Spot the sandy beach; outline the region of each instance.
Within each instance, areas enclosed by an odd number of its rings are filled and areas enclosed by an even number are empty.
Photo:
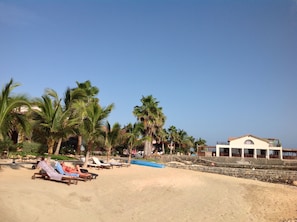
[[[38,179],[32,180],[31,176],[38,170],[33,170],[28,166],[23,166],[16,169],[3,165],[0,171],[0,208],[1,222],[13,222],[28,221],[33,222],[66,221],[79,222],[83,221],[110,222],[189,222],[193,221],[216,222],[248,221],[263,222],[283,221],[290,218],[297,218],[297,187],[280,184],[274,184],[219,175],[166,167],[162,169],[135,165],[128,167],[100,170],[88,169],[92,172],[98,173],[99,177],[95,180],[84,182],[69,186],[63,183]]]

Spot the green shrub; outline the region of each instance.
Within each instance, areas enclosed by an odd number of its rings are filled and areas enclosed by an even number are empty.
[[[43,144],[35,142],[25,142],[21,144],[17,147],[22,147],[22,153],[26,154],[37,155],[41,155],[47,152],[47,146]]]
[[[48,155],[52,158],[51,159],[60,161],[69,160],[75,160],[75,158],[67,156],[61,155]]]
[[[22,151],[26,153],[38,153],[38,152],[43,145],[39,143],[33,142],[25,142],[23,143],[22,144]]]
[[[75,155],[76,151],[76,148],[72,146],[63,146],[62,148],[61,146],[60,153],[63,154],[71,154]]]
[[[5,139],[7,140],[0,141],[0,152],[2,153],[3,151],[10,152],[15,152],[17,148],[17,147],[13,142],[13,141],[9,139]]]

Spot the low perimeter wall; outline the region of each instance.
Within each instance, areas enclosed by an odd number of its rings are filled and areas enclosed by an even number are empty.
[[[190,170],[194,170],[202,172],[212,173],[219,174],[236,177],[257,180],[267,182],[276,183],[280,183],[293,185],[293,181],[297,181],[297,171],[287,170],[264,169],[251,168],[253,169],[242,168],[222,167],[213,166],[193,165],[187,165],[182,163],[176,162],[168,162],[167,161],[166,166],[170,167],[183,169]]]

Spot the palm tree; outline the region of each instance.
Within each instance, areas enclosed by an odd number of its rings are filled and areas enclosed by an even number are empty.
[[[82,83],[76,82],[77,86],[77,88],[83,90],[85,93],[86,97],[86,101],[87,103],[90,102],[94,101],[99,102],[99,99],[98,98],[94,98],[94,96],[95,96],[99,93],[99,89],[95,86],[92,86],[91,82],[88,80]]]
[[[57,107],[56,118],[56,139],[58,140],[57,145],[55,151],[55,155],[59,154],[60,148],[62,141],[72,135],[75,135],[75,127],[79,124],[78,119],[73,116],[71,116],[71,111],[72,110],[67,107],[62,107],[60,103],[61,103],[61,99],[59,99],[59,97],[56,91],[52,89],[46,89],[44,93],[54,99],[52,101],[54,107]]]
[[[58,155],[60,151],[61,144],[64,139],[68,139],[71,136],[76,135],[76,134],[75,130],[80,122],[80,119],[76,118],[69,118],[70,114],[69,110],[65,110],[63,111],[60,109],[59,109],[61,113],[60,112],[57,116],[58,119],[57,120],[58,123],[57,128],[57,132],[58,142],[55,150],[55,154]]]
[[[76,149],[76,153],[80,155],[82,143],[82,137],[81,133],[82,129],[81,130],[83,120],[86,115],[86,111],[85,109],[86,105],[84,101],[85,101],[87,96],[85,91],[83,89],[77,88],[72,89],[68,88],[65,93],[64,104],[65,102],[65,110],[69,110],[70,114],[70,118],[76,118],[79,122],[78,127],[74,128],[76,136],[77,134],[78,141]]]
[[[77,86],[76,88],[70,89],[67,90],[65,96],[65,101],[66,107],[73,110],[73,114],[77,116],[75,117],[81,118],[81,122],[83,120],[87,114],[86,113],[85,107],[87,107],[89,103],[94,102],[95,102],[99,103],[99,99],[94,97],[99,93],[99,89],[96,87],[91,85],[91,82],[88,80],[82,83],[76,82]],[[77,153],[80,154],[82,143],[83,138],[82,137],[83,126],[81,124],[77,129],[78,142],[77,145]]]
[[[111,155],[112,148],[117,145],[118,145],[119,141],[120,131],[121,131],[121,127],[119,123],[116,123],[111,127],[110,123],[107,121],[105,125],[102,128],[104,140],[104,146],[107,152],[107,161],[109,161],[109,158]]]
[[[6,139],[8,135],[11,135],[12,131],[16,130],[16,128],[22,129],[25,133],[29,133],[30,128],[30,124],[28,119],[22,111],[21,108],[26,108],[24,107],[30,108],[30,103],[28,99],[25,95],[19,95],[11,96],[11,92],[12,92],[14,88],[18,87],[20,84],[13,82],[12,78],[5,86],[2,90],[0,97],[0,141]]]
[[[199,145],[206,145],[206,143],[207,141],[199,137],[199,139],[194,143],[197,143]]]
[[[128,159],[128,163],[131,163],[131,157],[133,148],[138,145],[141,145],[144,139],[146,138],[142,137],[141,138],[141,133],[143,130],[143,124],[141,123],[136,123],[132,125],[131,123],[124,127],[125,134],[124,135],[124,136],[127,140],[129,156]]]
[[[177,131],[177,138],[178,146],[180,150],[181,151],[185,153],[187,153],[189,148],[195,144],[191,142],[190,138],[187,133],[187,132],[181,129],[180,129],[178,130]]]
[[[103,108],[95,101],[92,102],[87,105],[86,110],[87,114],[83,120],[83,126],[81,129],[82,134],[86,142],[87,146],[86,158],[85,159],[84,167],[86,167],[87,163],[88,158],[89,160],[90,153],[96,140],[98,140],[101,135],[102,137],[102,130],[103,120],[106,119],[112,110],[114,106],[113,104],[110,105],[104,108]]]
[[[162,128],[165,122],[165,117],[163,113],[162,112],[162,108],[158,106],[159,102],[154,98],[150,95],[146,97],[142,97],[141,101],[143,105],[139,106],[135,106],[133,112],[139,122],[143,123],[144,130],[144,137],[146,137],[144,149],[144,156],[150,156],[152,152],[152,142],[158,128]]]
[[[189,141],[188,148],[191,148],[189,149],[190,153],[193,151],[193,148],[195,152],[195,138],[192,136],[188,136],[187,139]]]
[[[169,137],[170,145],[169,143],[170,155],[172,155],[173,151],[174,149],[175,151],[175,145],[178,140],[178,134],[177,130],[175,126],[170,126],[168,129]]]
[[[158,129],[158,130],[156,135],[158,143],[161,143],[162,145],[162,153],[165,154],[165,146],[167,139],[168,141],[168,135],[169,137],[167,130],[163,128],[162,128]]]
[[[204,150],[204,146],[206,146],[206,143],[207,141],[199,137],[199,138],[196,142],[195,140],[195,144],[197,148],[197,152],[200,152],[203,148]]]
[[[57,100],[58,96],[57,98],[55,95],[53,100],[51,99],[53,95],[52,93],[56,93],[52,90],[49,90],[45,92],[45,94],[41,97],[43,98],[38,98],[34,101],[34,105],[35,105],[39,108],[37,109],[32,110],[32,117],[35,122],[36,120],[35,126],[39,128],[41,132],[45,132],[47,136],[46,141],[48,149],[48,154],[52,154],[54,149],[54,146],[56,141],[60,136],[60,122],[61,120],[66,118],[67,120],[67,116],[62,117],[63,115],[63,111],[61,106],[60,103],[61,100]]]
[[[64,99],[65,109],[71,109],[71,106],[75,101],[80,100],[85,100],[86,96],[87,97],[86,93],[83,89],[77,88],[72,88],[74,89],[67,88],[66,90]]]
[[[165,152],[165,150],[164,143],[166,139],[167,133],[166,135],[166,130],[165,132],[163,126],[164,124],[166,119],[165,115],[161,112],[158,112],[158,117],[157,115],[156,121],[155,128],[153,136],[155,140],[161,142],[162,144],[162,150],[164,154]]]

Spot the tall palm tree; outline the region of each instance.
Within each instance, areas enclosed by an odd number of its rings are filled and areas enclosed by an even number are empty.
[[[83,121],[83,120],[87,114],[85,109],[88,105],[88,104],[92,102],[96,102],[99,103],[99,99],[94,97],[99,93],[99,89],[97,87],[93,86],[89,80],[86,81],[82,83],[77,82],[76,81],[77,87],[72,89],[68,89],[65,95],[65,103],[67,108],[71,108],[75,112],[73,114],[82,119],[80,120]],[[80,125],[77,129],[78,142],[77,145],[77,153],[80,154],[83,139],[82,137],[83,125]]]
[[[162,111],[162,108],[158,106],[159,102],[154,98],[150,95],[146,97],[143,96],[141,100],[142,104],[141,106],[135,106],[133,112],[139,122],[143,123],[144,131],[144,135],[147,139],[145,141],[144,152],[144,156],[150,156],[152,152],[152,142],[158,128],[162,128],[165,122],[165,117]]]
[[[86,103],[94,101],[99,102],[99,99],[94,97],[95,96],[99,93],[99,89],[95,86],[92,86],[91,82],[88,80],[82,83],[76,82],[77,86],[77,88],[82,90],[84,91],[86,96],[85,101]]]
[[[109,161],[109,158],[111,155],[112,148],[117,145],[118,145],[119,141],[120,131],[121,131],[121,127],[119,123],[115,123],[111,128],[110,122],[109,124],[108,120],[102,128],[104,140],[104,146],[107,152],[107,161]]]
[[[30,124],[28,118],[26,118],[24,113],[22,112],[21,108],[26,108],[24,107],[30,108],[30,103],[28,99],[25,95],[16,95],[12,96],[11,94],[12,90],[17,87],[21,84],[15,83],[14,83],[12,78],[5,86],[2,90],[0,97],[0,141],[3,140],[15,130],[15,127],[20,127],[25,133],[29,133],[30,128]]]
[[[114,106],[113,104],[110,105],[104,108],[102,108],[96,101],[92,101],[94,102],[89,103],[86,109],[87,114],[83,121],[83,127],[81,131],[85,141],[86,141],[87,145],[87,149],[84,167],[86,167],[87,163],[88,158],[89,160],[90,153],[96,140],[100,139],[99,138],[102,134],[102,130],[103,122],[108,116],[112,110]]]
[[[178,140],[178,134],[177,130],[175,126],[171,126],[168,128],[169,138],[169,143],[170,141],[169,147],[170,151],[170,155],[172,155],[173,151],[174,149],[175,151],[175,145]]]
[[[62,107],[61,102],[62,99],[60,99],[56,91],[52,89],[46,89],[45,91],[45,95],[50,96],[48,97],[52,98],[52,104],[54,108],[55,106],[57,110],[55,118],[56,118],[56,131],[55,136],[58,141],[57,140],[57,145],[54,153],[57,155],[58,154],[59,154],[61,144],[64,138],[65,140],[69,135],[73,135],[74,133],[74,128],[77,124],[78,123],[74,121],[77,119],[71,118],[70,114],[70,110],[65,108],[66,107]]]
[[[124,127],[125,134],[124,135],[124,136],[127,140],[129,155],[128,159],[128,163],[131,163],[131,159],[132,151],[134,147],[142,144],[143,140],[145,140],[145,138],[143,137],[141,137],[141,133],[143,130],[143,124],[141,123],[136,123],[132,125],[131,123]]]
[[[188,136],[187,132],[183,130],[179,130],[179,137],[180,147],[182,151],[186,154],[187,153],[189,153],[190,149],[190,148],[194,146],[194,141],[193,143],[194,138],[190,136]]]
[[[165,149],[164,144],[167,134],[166,136],[166,131],[164,131],[163,125],[164,125],[166,118],[164,114],[163,114],[161,110],[160,109],[157,115],[156,122],[154,130],[154,135],[153,133],[154,140],[158,141],[162,143],[162,149],[163,153],[165,153]]]
[[[80,123],[80,119],[74,117],[70,118],[70,112],[71,111],[67,110],[58,109],[59,113],[60,112],[57,116],[58,119],[57,120],[58,125],[57,126],[57,136],[58,140],[57,145],[55,150],[55,154],[58,155],[60,151],[61,144],[63,140],[69,139],[70,136],[72,136],[76,135],[75,129],[77,128],[79,123]]]
[[[159,128],[161,129],[158,129],[156,136],[157,137],[157,141],[160,145],[161,142],[162,148],[162,153],[165,154],[165,145],[168,139],[168,135],[169,137],[167,130],[163,128]]]
[[[197,143],[199,145],[206,145],[207,140],[206,142],[206,140],[199,137],[199,139],[194,143]]]
[[[195,138],[192,136],[188,136],[187,140],[189,141],[188,146],[190,152],[191,154],[193,148],[195,151]]]
[[[85,109],[86,105],[84,101],[85,101],[87,97],[86,93],[83,89],[77,88],[72,88],[74,89],[67,88],[64,99],[65,106],[65,110],[68,110],[70,113],[70,118],[77,118],[79,122],[78,126],[75,130],[78,140],[76,151],[77,154],[80,154],[81,150],[82,142],[82,137],[81,133],[82,129],[81,130],[83,120],[86,115],[86,111]]]
[[[72,88],[74,89],[67,88],[65,92],[64,100],[65,108],[66,109],[71,109],[71,106],[75,101],[80,100],[85,100],[86,96],[87,97],[86,93],[83,89],[77,88]]]
[[[199,138],[196,142],[195,140],[196,149],[197,147],[197,152],[199,152],[204,149],[204,146],[206,146],[207,141],[199,137]]]
[[[183,129],[178,129],[177,132],[177,141],[180,152],[181,151],[185,153],[186,152],[185,148],[189,146],[190,141],[188,140],[188,136],[186,132],[187,131],[181,130]]]
[[[34,105],[38,107],[38,109],[36,109],[32,110],[32,117],[35,122],[35,126],[41,128],[39,129],[47,134],[46,141],[48,150],[48,154],[52,154],[53,152],[56,139],[59,137],[59,127],[61,119],[61,116],[63,112],[60,104],[60,100],[58,103],[56,100],[52,100],[50,96],[48,94],[44,94],[41,98],[37,98],[34,102]]]

